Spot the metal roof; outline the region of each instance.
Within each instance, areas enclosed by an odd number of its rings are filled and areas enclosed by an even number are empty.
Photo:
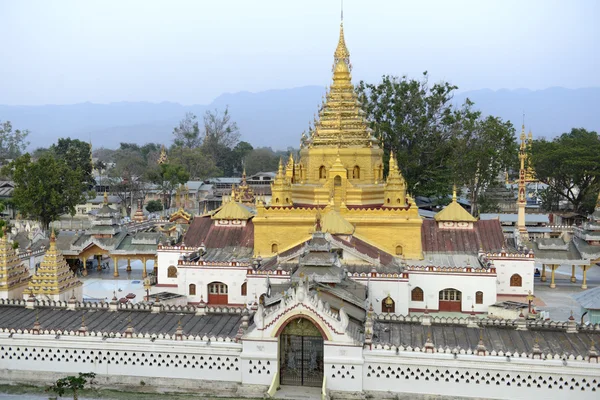
[[[481,334],[487,351],[519,353],[531,353],[536,340],[542,353],[561,354],[570,354],[586,357],[592,341],[598,342],[600,338],[600,332],[589,332],[567,333],[563,330],[545,328],[522,330],[517,330],[513,327],[491,326],[486,326],[482,329],[472,328],[462,325],[444,324],[434,324],[430,326],[426,326],[416,323],[385,321],[376,321],[373,330],[375,343],[382,343],[400,346],[423,347],[427,340],[428,333],[431,333],[431,340],[436,348],[455,348],[476,350]]]
[[[580,306],[586,309],[591,310],[600,310],[600,286],[595,288],[586,290],[576,294],[572,295],[572,298],[576,300]]]
[[[47,330],[76,331],[82,326],[82,315],[85,319],[85,324],[88,331],[115,332],[124,332],[130,323],[136,333],[153,334],[174,334],[180,320],[185,335],[202,335],[228,337],[235,337],[241,322],[241,314],[210,314],[199,316],[192,313],[153,313],[148,310],[140,311],[127,310],[111,311],[104,309],[86,309],[74,311],[62,308],[45,308],[27,309],[21,306],[12,306],[0,305],[0,328],[19,329],[32,329],[37,317],[42,329]]]
[[[481,220],[486,220],[499,219],[501,223],[516,223],[518,219],[518,214],[514,213],[483,213],[479,215]],[[550,223],[548,214],[527,214],[526,212],[525,217],[526,226],[528,224],[534,224],[543,223],[548,224]]]

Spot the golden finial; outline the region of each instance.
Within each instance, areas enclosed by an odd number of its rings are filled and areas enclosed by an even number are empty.
[[[104,193],[103,201],[104,205],[108,205],[108,195],[106,191]]]
[[[453,191],[452,202],[456,202],[457,200],[457,191],[456,184],[454,184],[453,187]]]
[[[334,63],[337,64],[340,60],[344,60],[347,64],[349,61],[349,57],[350,55],[345,43],[344,33],[343,26],[343,21],[340,24],[340,33],[337,47],[334,54]]]
[[[55,244],[56,238],[55,231],[53,227],[51,230],[50,241],[51,246],[52,246],[54,242]]]

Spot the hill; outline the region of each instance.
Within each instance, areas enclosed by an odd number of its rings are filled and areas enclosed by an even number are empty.
[[[30,130],[31,148],[46,147],[53,143],[60,137],[70,137],[93,142],[94,147],[116,148],[122,141],[142,143],[151,142],[170,143],[173,128],[186,112],[193,112],[200,118],[205,111],[211,109],[223,109],[228,104],[234,120],[239,124],[243,139],[257,146],[270,146],[276,149],[285,149],[290,146],[297,147],[301,133],[312,119],[325,89],[316,85],[291,89],[271,90],[257,93],[243,92],[221,95],[210,104],[185,106],[177,103],[118,102],[107,104],[84,103],[69,105],[17,106],[0,105],[0,120],[10,120],[15,128]],[[512,121],[517,128],[521,125],[523,110],[526,115],[526,125],[532,129],[535,137],[552,138],[576,126],[600,132],[600,114],[594,111],[600,109],[600,88],[570,89],[555,87],[542,90],[532,90],[524,89],[495,91],[487,89],[458,93],[453,101],[460,105],[468,96],[485,115],[496,115]]]

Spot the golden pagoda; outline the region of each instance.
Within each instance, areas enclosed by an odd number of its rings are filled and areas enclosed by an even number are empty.
[[[326,208],[333,210],[337,213],[331,215],[332,225],[346,233],[353,231],[353,235],[387,252],[415,259],[422,259],[421,238],[422,221],[414,201],[406,193],[406,184],[393,156],[390,161],[390,173],[385,181],[383,175],[383,150],[369,127],[351,79],[350,55],[345,42],[342,23],[333,65],[333,82],[328,90],[311,129],[302,135],[299,160],[294,160],[291,154],[286,167],[281,160],[278,172],[272,184],[272,197],[269,206],[258,202],[254,219],[255,253],[270,256],[310,239],[317,209]]]
[[[26,265],[22,263],[8,238],[6,227],[3,227],[3,235],[0,239],[0,298],[9,299],[22,298],[24,289],[26,288],[30,278],[30,274]]]
[[[242,175],[242,179],[239,185],[233,188],[232,196],[234,200],[240,203],[248,205],[252,205],[255,201],[255,195],[253,190],[247,183],[245,166]]]
[[[161,148],[159,157],[157,163],[160,165],[164,164],[168,164],[168,158],[165,146],[161,144]]]
[[[56,237],[53,230],[50,237],[49,249],[46,252],[42,261],[35,274],[30,280],[28,288],[24,294],[26,296],[32,294],[39,300],[67,301],[74,296],[76,300],[82,301],[82,282],[78,280],[74,273],[69,267],[61,252],[56,248]]]

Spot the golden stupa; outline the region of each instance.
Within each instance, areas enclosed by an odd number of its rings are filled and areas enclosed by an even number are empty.
[[[390,159],[390,171],[386,180],[383,176],[383,150],[369,127],[351,80],[350,55],[345,43],[343,25],[341,25],[338,45],[334,53],[333,82],[328,90],[311,129],[302,135],[299,159],[295,161],[291,154],[285,168],[282,161],[273,182],[271,203],[267,206],[258,201],[254,223],[255,255],[270,256],[310,239],[312,233],[317,209],[324,209],[325,216],[331,209],[337,213],[332,215],[332,234],[353,235],[390,253],[416,259],[422,259],[421,236],[422,221],[415,203],[406,193],[406,184],[394,157]],[[340,227],[341,231],[336,233],[334,227]]]
[[[30,280],[28,288],[24,294],[25,298],[32,293],[39,300],[44,300],[65,301],[70,299],[74,296],[76,300],[82,301],[82,282],[78,280],[74,273],[69,267],[61,252],[56,248],[56,237],[53,230],[50,239],[49,249],[46,252],[42,261],[35,274]]]
[[[23,292],[29,282],[30,276],[28,268],[19,258],[8,239],[8,235],[5,226],[3,229],[3,235],[0,239],[0,298],[6,298],[10,299],[17,298],[22,298]]]

